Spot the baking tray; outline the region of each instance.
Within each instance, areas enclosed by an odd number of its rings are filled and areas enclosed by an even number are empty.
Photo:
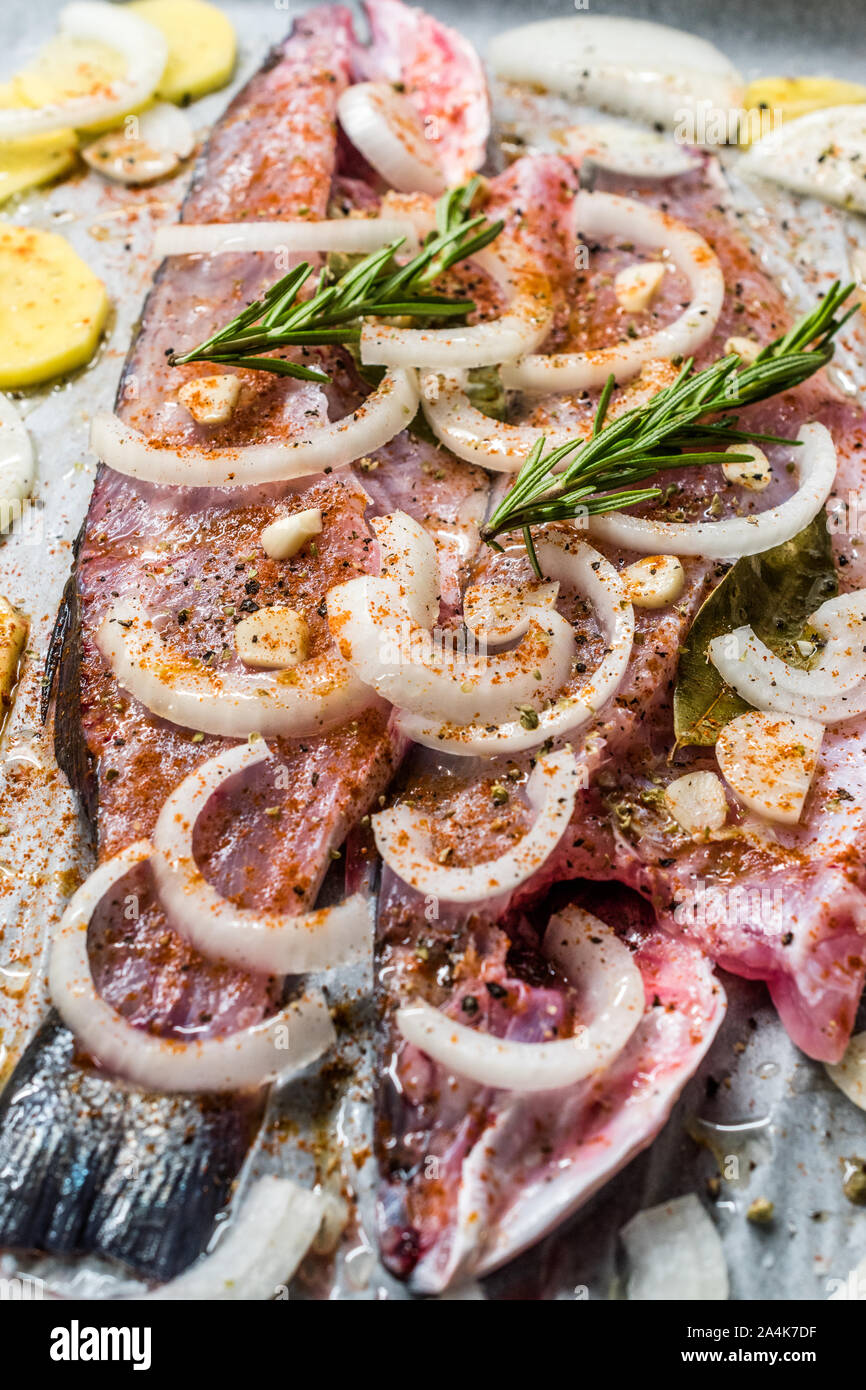
[[[637,1210],[691,1191],[710,1207],[726,1251],[733,1300],[827,1299],[866,1253],[866,1209],[855,1208],[842,1192],[851,1159],[866,1155],[866,1118],[831,1085],[822,1066],[803,1057],[786,1038],[762,985],[723,976],[730,1009],[714,1045],[659,1138],[572,1220],[505,1270],[455,1296],[475,1298],[609,1299],[623,1296],[618,1230]],[[7,205],[0,218],[61,230],[107,284],[114,307],[110,329],[94,363],[61,386],[24,396],[21,405],[38,454],[39,482],[34,506],[0,549],[0,591],[32,617],[29,653],[14,712],[0,741],[0,820],[8,831],[0,840],[0,1081],[7,1075],[45,1004],[42,981],[44,937],[87,864],[71,797],[38,720],[38,698],[48,638],[92,486],[95,464],[87,449],[88,418],[95,409],[111,407],[120,368],[155,262],[149,247],[155,226],[173,219],[187,178],[135,192],[111,188],[89,174]],[[629,15],[681,26],[715,41],[749,77],[762,73],[822,73],[860,79],[866,16],[859,0],[822,6],[803,0],[705,5],[676,0],[649,3],[609,0],[591,12]],[[361,1220],[338,1257],[332,1284],[296,1283],[299,1296],[374,1299],[406,1297],[404,1291],[380,1269],[364,1229],[372,1200],[371,1173],[358,1174],[349,1156],[368,1126],[366,1049],[369,1038],[361,1022],[358,1079],[328,1120],[333,1151],[359,1186]],[[775,210],[759,195],[735,189],[747,209],[743,224],[795,303],[805,292],[798,268],[772,233],[781,207],[810,227],[812,239],[800,254],[842,274],[850,240],[863,237],[862,220],[780,198]],[[304,5],[232,0],[220,5],[237,25],[241,48],[235,85],[246,78]],[[11,73],[53,32],[60,0],[5,0],[0,13],[4,69]],[[531,17],[515,0],[469,4],[432,0],[427,7],[484,47],[489,35]],[[315,1084],[276,1097],[275,1108],[303,1124],[321,1120]],[[57,1267],[73,1291],[101,1295],[113,1287],[101,1271],[84,1271],[73,1278]],[[769,1228],[747,1222],[746,1207],[758,1195],[774,1201],[777,1215]],[[217,116],[230,95],[224,90],[191,108],[201,128]],[[574,13],[571,4],[535,0],[531,19]],[[849,390],[862,394],[863,367],[842,353]],[[722,1164],[729,1176],[714,1202],[706,1187]],[[266,1145],[250,1161],[259,1168],[275,1165]]]

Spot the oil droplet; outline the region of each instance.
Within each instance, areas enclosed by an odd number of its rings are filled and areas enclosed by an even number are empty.
[[[769,1079],[778,1074],[780,1069],[777,1063],[769,1062],[765,1062],[758,1067],[756,1071],[757,1076],[761,1079]]]

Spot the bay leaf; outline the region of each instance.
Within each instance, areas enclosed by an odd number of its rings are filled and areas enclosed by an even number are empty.
[[[706,655],[709,643],[714,638],[748,623],[767,646],[793,666],[807,664],[793,644],[802,635],[809,616],[824,602],[839,591],[826,515],[823,510],[804,530],[790,540],[759,555],[744,557],[736,562],[699,609],[681,651],[674,697],[674,727],[678,745],[713,745],[724,725],[751,707],[726,685]]]

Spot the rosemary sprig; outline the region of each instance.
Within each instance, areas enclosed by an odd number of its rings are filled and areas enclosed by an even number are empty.
[[[723,452],[728,444],[747,440],[792,444],[796,441],[736,428],[736,416],[725,413],[797,386],[832,359],[834,337],[857,309],[856,304],[838,318],[837,314],[856,286],[836,282],[813,310],[801,318],[789,331],[766,346],[753,364],[741,369],[738,355],[729,355],[695,373],[692,358],[683,363],[677,379],[646,403],[629,410],[610,423],[604,424],[615,380],[610,376],[599,398],[592,436],[587,440],[575,439],[545,454],[543,437],[533,446],[512,487],[481,532],[487,543],[497,549],[496,536],[521,530],[536,573],[541,575],[532,540],[532,526],[634,506],[663,496],[660,487],[635,487],[664,469],[748,458]],[[703,417],[720,416],[709,424]]]
[[[465,185],[447,191],[436,204],[436,224],[417,255],[401,267],[394,259],[405,239],[401,238],[362,259],[332,283],[323,275],[313,295],[300,301],[299,293],[313,271],[307,261],[295,268],[215,334],[188,352],[169,356],[170,365],[201,361],[258,369],[306,380],[326,382],[330,379],[323,371],[277,357],[263,357],[259,354],[286,346],[352,343],[360,340],[360,320],[369,315],[438,318],[462,316],[474,308],[472,300],[457,300],[428,292],[436,279],[458,262],[478,253],[498,236],[504,224],[500,221],[486,224],[484,216],[470,213],[481,180],[474,178]]]

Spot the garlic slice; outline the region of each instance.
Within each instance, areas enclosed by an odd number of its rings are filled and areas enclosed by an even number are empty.
[[[260,537],[260,542],[266,554],[273,559],[288,559],[297,553],[308,540],[322,532],[322,514],[320,508],[310,508],[277,519],[263,530]]]
[[[722,774],[743,805],[770,820],[792,826],[799,821],[816,768],[824,727],[816,721],[804,718],[788,718],[758,711],[752,711],[734,719],[723,728],[716,745],[716,754]]]
[[[652,555],[635,562],[622,571],[622,577],[625,582],[629,599],[634,606],[649,609],[657,609],[671,604],[681,595],[685,581],[685,572],[679,559],[672,555]]]
[[[216,374],[196,378],[185,383],[178,392],[178,399],[197,423],[209,425],[223,423],[230,419],[237,405],[241,389],[240,379],[232,374]]]
[[[261,669],[292,668],[307,659],[309,648],[309,627],[304,617],[291,607],[276,605],[245,617],[235,627],[235,644],[238,655],[246,666]]]
[[[725,478],[733,484],[741,486],[750,491],[759,492],[765,490],[772,480],[772,470],[765,452],[757,446],[747,442],[739,442],[728,447],[727,453],[737,455],[749,455],[751,462],[745,463],[732,461],[722,464],[722,470]]]
[[[621,307],[628,312],[634,313],[642,312],[648,308],[660,286],[665,274],[665,266],[659,262],[638,262],[621,270],[614,279],[614,292]]]
[[[726,340],[724,347],[725,355],[736,354],[740,357],[742,367],[753,365],[762,349],[762,344],[756,340],[747,337],[733,336]]]
[[[671,814],[681,827],[691,834],[720,829],[727,819],[728,808],[723,785],[716,774],[708,771],[696,771],[677,778],[666,787],[663,800]]]

